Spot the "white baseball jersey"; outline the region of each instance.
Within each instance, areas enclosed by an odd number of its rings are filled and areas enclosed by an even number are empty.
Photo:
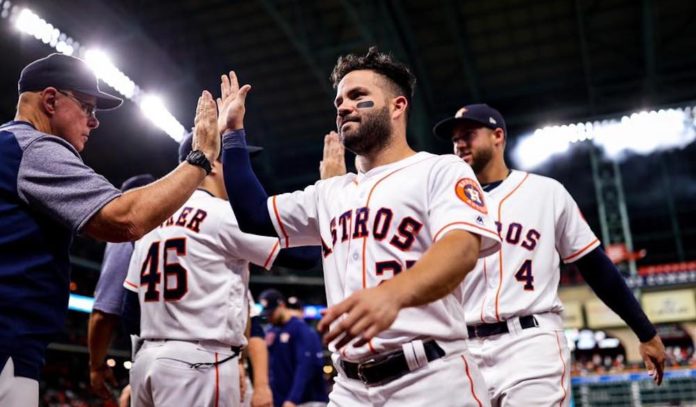
[[[564,309],[557,293],[560,277],[560,260],[569,263],[574,262],[601,244],[583,217],[575,201],[560,183],[550,178],[519,171],[513,171],[506,179],[486,195],[496,200],[499,206],[492,215],[496,223],[503,243],[499,252],[479,260],[474,271],[468,274],[463,285],[463,294],[467,323],[471,325],[496,322],[519,316],[549,312],[559,313]]]
[[[170,219],[135,243],[125,287],[138,293],[141,306],[141,339],[211,340],[232,346],[246,345],[245,330],[248,314],[248,296],[249,262],[268,268],[272,265],[279,250],[279,243],[277,238],[252,235],[241,232],[229,203],[199,189]]]
[[[451,230],[462,229],[481,236],[480,256],[488,255],[499,249],[499,238],[492,220],[488,215],[485,198],[471,168],[455,155],[441,156],[421,152],[397,162],[375,168],[365,173],[345,175],[318,182],[302,191],[274,196],[268,199],[268,209],[283,246],[321,245],[323,249],[323,265],[328,305],[332,306],[359,290],[377,285],[413,265],[432,244]],[[429,337],[438,340],[460,340],[466,336],[462,304],[452,294],[430,304],[401,310],[392,326],[362,348],[343,347],[343,358],[358,361],[376,353],[395,349],[415,338]]]

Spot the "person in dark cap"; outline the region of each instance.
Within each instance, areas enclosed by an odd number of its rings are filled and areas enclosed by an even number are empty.
[[[112,397],[111,393],[106,386],[106,382],[114,387],[117,383],[110,368],[105,363],[108,347],[120,321],[125,295],[125,290],[122,286],[127,274],[134,244],[130,242],[110,243],[106,244],[99,278],[95,288],[93,308],[88,323],[88,340],[90,376],[90,381],[92,389],[97,395],[104,399]],[[156,181],[151,174],[140,174],[127,179],[121,186],[121,191],[125,192],[132,189],[142,187]]]
[[[558,296],[561,262],[576,265],[588,284],[602,301],[626,322],[640,340],[639,352],[658,386],[662,381],[665,359],[665,349],[657,332],[617,269],[603,251],[597,238],[583,217],[575,201],[562,184],[550,178],[508,168],[504,158],[507,135],[505,121],[499,111],[486,104],[479,103],[461,107],[453,116],[438,123],[433,130],[435,135],[452,143],[454,153],[471,166],[484,191],[482,199],[500,202],[497,210],[491,211],[503,241],[499,253],[479,260],[474,270],[462,285],[462,299],[468,334],[469,349],[485,380],[492,406],[515,404],[533,406],[568,405],[570,351],[563,337],[562,304]]]
[[[261,313],[272,325],[266,336],[269,348],[270,366],[270,382],[273,395],[273,399],[275,407],[314,406],[322,406],[329,402],[323,378],[323,350],[318,333],[296,314],[296,310],[289,308],[289,302],[279,290],[269,289],[260,294],[259,301],[263,308]]]
[[[220,146],[216,106],[211,94],[204,91],[199,99],[196,114],[196,151],[172,173],[148,186],[123,193],[83,163],[80,154],[92,131],[99,127],[96,111],[114,109],[122,103],[121,99],[101,91],[96,76],[82,59],[61,54],[53,54],[28,64],[21,72],[18,85],[19,96],[14,120],[0,126],[0,277],[0,406],[29,406],[38,404],[38,380],[47,346],[63,328],[69,295],[69,249],[73,236],[78,233],[104,241],[119,242],[135,240],[160,224],[185,202],[209,171],[210,161],[219,156]]]

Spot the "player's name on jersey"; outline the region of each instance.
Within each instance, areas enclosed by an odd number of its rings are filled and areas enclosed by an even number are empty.
[[[184,227],[194,232],[199,233],[201,225],[207,216],[207,212],[204,210],[192,207],[184,207],[161,225],[160,228],[176,226]]]

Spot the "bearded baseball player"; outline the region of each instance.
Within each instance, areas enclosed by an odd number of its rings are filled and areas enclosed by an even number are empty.
[[[499,406],[535,406],[570,405],[570,353],[565,340],[561,315],[563,307],[557,293],[560,276],[560,262],[576,264],[588,284],[600,299],[622,318],[641,340],[640,353],[656,383],[661,384],[665,359],[665,349],[656,332],[622,277],[600,247],[600,243],[582,216],[575,201],[561,184],[549,178],[508,168],[504,160],[507,133],[504,119],[498,111],[482,103],[462,107],[454,116],[437,124],[434,128],[435,135],[452,141],[455,153],[472,167],[488,198],[494,198],[500,205],[491,215],[496,223],[502,239],[502,249],[496,254],[480,259],[475,270],[464,280],[462,296],[465,308],[470,350],[474,356],[488,385],[492,404]]]
[[[140,336],[144,343],[136,354],[131,372],[132,404],[138,406],[236,406],[241,404],[238,353],[247,343],[245,332],[249,311],[248,299],[249,261],[268,269],[273,263],[294,268],[310,268],[320,259],[319,248],[300,248],[280,251],[279,239],[242,233],[228,202],[222,175],[222,164],[217,159],[200,187],[184,205],[159,227],[136,242],[124,287],[136,293],[140,304]],[[184,159],[192,149],[190,135],[182,143],[179,152],[180,159]]]
[[[479,257],[494,253],[499,248],[499,239],[479,185],[471,168],[455,156],[439,156],[411,150],[406,140],[406,126],[415,80],[407,67],[372,47],[365,56],[348,55],[340,58],[331,76],[337,93],[335,99],[337,129],[344,146],[358,155],[362,172],[319,181],[301,191],[268,197],[256,178],[244,154],[245,136],[242,111],[225,108],[225,99],[249,93],[249,84],[240,88],[234,75],[222,78],[224,86],[221,115],[227,117],[227,132],[223,135],[225,179],[231,202],[244,231],[279,237],[284,247],[299,245],[322,245],[326,293],[329,307],[318,328],[325,333],[324,341],[330,344],[338,374],[330,396],[331,406],[393,406],[416,405],[449,406],[489,406],[484,383],[466,348],[466,330],[461,301],[452,294]]]

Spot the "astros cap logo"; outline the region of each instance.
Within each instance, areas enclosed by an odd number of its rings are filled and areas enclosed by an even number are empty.
[[[473,179],[467,178],[463,178],[458,181],[455,186],[455,192],[458,198],[474,209],[487,215],[487,209],[485,205],[484,197],[483,193],[477,183]]]

